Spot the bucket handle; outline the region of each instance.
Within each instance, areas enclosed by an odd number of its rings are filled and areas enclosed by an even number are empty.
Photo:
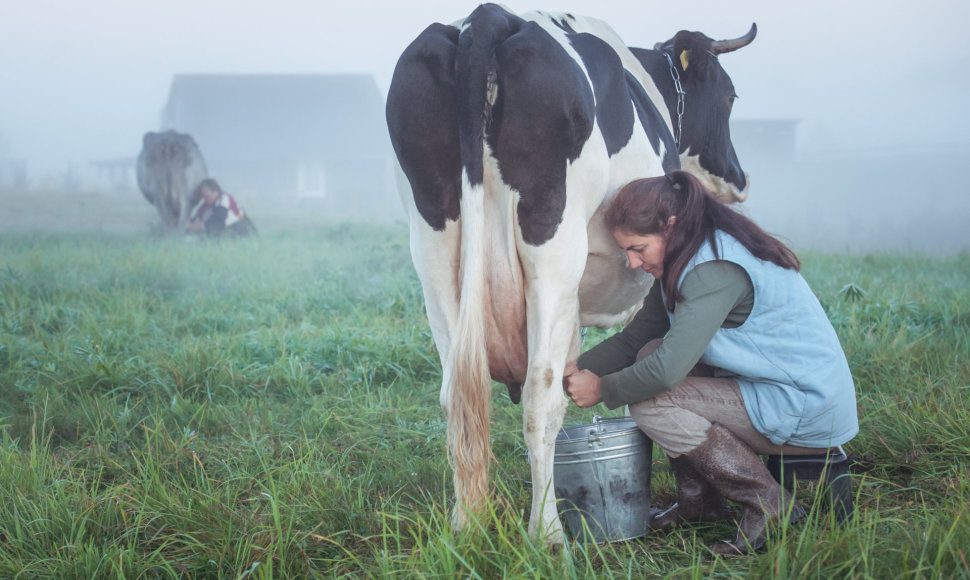
[[[593,426],[589,431],[587,437],[587,443],[589,448],[593,448],[595,444],[601,443],[598,434],[603,433],[603,428],[602,424],[603,420],[602,416],[595,414],[593,418]]]

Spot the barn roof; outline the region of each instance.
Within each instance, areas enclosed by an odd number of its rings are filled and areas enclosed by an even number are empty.
[[[322,158],[338,159],[388,157],[390,149],[384,117],[383,99],[372,75],[363,74],[317,74],[295,75],[267,74],[180,74],[173,78],[167,103],[162,113],[162,128],[191,133],[207,158],[264,161]]]

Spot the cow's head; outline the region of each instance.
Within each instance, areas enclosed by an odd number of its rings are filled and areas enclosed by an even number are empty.
[[[729,118],[736,95],[733,83],[718,61],[718,55],[739,49],[751,43],[756,36],[757,28],[753,23],[750,29],[743,37],[727,40],[714,40],[699,32],[680,31],[672,39],[654,46],[661,56],[654,54],[648,69],[662,93],[670,112],[674,135],[677,141],[682,167],[700,179],[724,201],[744,201],[748,192],[748,179],[741,167],[730,138]],[[677,78],[684,92],[679,94],[676,85]]]

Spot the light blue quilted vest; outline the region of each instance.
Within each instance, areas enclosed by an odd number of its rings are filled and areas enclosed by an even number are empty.
[[[773,443],[822,448],[844,444],[858,433],[858,419],[853,379],[838,338],[817,298],[799,273],[756,258],[732,236],[718,230],[719,259],[736,263],[746,270],[754,286],[754,306],[747,320],[739,328],[718,330],[700,361],[719,369],[718,376],[733,378],[738,382],[752,424]],[[686,267],[678,283],[697,265],[715,259],[710,243],[705,243]]]

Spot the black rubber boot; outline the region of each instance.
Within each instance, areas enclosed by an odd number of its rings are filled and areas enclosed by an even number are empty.
[[[695,449],[685,454],[696,469],[723,497],[742,505],[742,514],[735,540],[722,542],[711,547],[715,553],[723,555],[743,555],[761,548],[764,544],[769,527],[785,514],[792,500],[791,496],[777,483],[761,460],[748,445],[726,428],[714,422],[708,431],[706,440]],[[793,520],[801,511],[797,506],[793,506],[791,512]]]
[[[672,506],[654,515],[648,523],[651,530],[665,531],[683,522],[711,522],[726,519],[731,515],[721,495],[696,470],[684,454],[676,458],[668,458],[677,488],[678,499]]]

